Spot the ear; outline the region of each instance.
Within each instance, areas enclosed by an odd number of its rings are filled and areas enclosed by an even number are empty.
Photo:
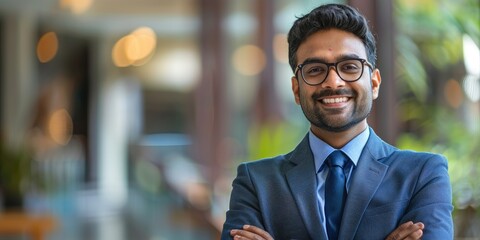
[[[294,76],[292,76],[291,80],[292,90],[295,100],[296,104],[300,104],[299,89],[299,84],[298,79]]]
[[[374,69],[372,73],[371,80],[372,91],[372,95],[373,99],[377,99],[379,95],[379,91],[381,83],[381,75],[379,69]]]

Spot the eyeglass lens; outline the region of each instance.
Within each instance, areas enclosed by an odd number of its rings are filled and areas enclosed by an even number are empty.
[[[363,70],[364,65],[362,61],[358,59],[349,59],[347,60],[340,61],[334,64],[327,64],[319,62],[306,63],[301,67],[302,76],[307,83],[312,84],[319,84],[325,80],[329,74],[329,70],[330,66],[335,66],[336,72],[342,80],[347,81],[356,81],[362,76]]]

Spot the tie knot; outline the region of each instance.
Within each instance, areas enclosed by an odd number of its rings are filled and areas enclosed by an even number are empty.
[[[327,159],[327,164],[329,168],[334,167],[339,167],[343,168],[347,161],[347,157],[343,152],[339,150],[335,150],[335,151],[331,153]]]

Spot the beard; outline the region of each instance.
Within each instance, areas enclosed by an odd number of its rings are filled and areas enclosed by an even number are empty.
[[[349,89],[343,89],[335,90],[327,89],[314,94],[309,98],[299,91],[300,103],[303,112],[308,121],[317,128],[332,132],[342,132],[351,128],[361,122],[368,117],[371,111],[373,101],[371,92],[366,92],[360,100],[358,97],[358,93]],[[346,95],[351,97],[350,101],[354,101],[353,105],[353,109],[349,110],[351,112],[345,113],[345,116],[338,116],[343,110],[331,110],[327,111],[319,106],[317,105],[321,104],[318,99],[322,97],[331,96],[334,95]]]

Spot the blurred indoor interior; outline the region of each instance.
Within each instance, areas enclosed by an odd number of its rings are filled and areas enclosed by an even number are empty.
[[[453,189],[455,232],[456,239],[480,239],[480,86],[480,4],[478,0],[362,0],[338,1],[270,0],[0,0],[0,203],[0,239],[105,240],[218,239],[228,205],[231,183],[239,163],[288,152],[295,146],[308,130],[308,124],[292,96],[290,82],[292,72],[288,64],[286,34],[296,18],[322,3],[333,2],[348,3],[357,8],[369,19],[377,38],[378,65],[383,77],[380,95],[368,122],[382,138],[398,147],[440,153],[448,158]]]

